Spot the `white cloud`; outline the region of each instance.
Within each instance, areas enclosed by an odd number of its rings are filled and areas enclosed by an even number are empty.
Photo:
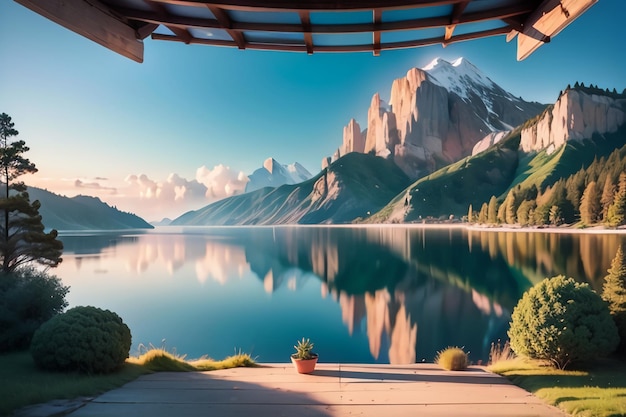
[[[250,180],[243,172],[232,171],[230,167],[221,164],[216,166],[211,170],[204,166],[197,169],[196,174],[196,180],[207,188],[206,197],[210,199],[220,199],[244,192],[246,183]]]

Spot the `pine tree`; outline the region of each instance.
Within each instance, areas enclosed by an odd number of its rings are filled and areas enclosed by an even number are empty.
[[[624,253],[622,245],[620,245],[614,258],[611,263],[611,268],[607,271],[608,275],[604,279],[602,298],[608,303],[611,314],[618,328],[621,340],[619,351],[626,353],[626,257]]]
[[[18,141],[10,142],[10,138],[18,135],[11,118],[3,112],[0,116],[0,182],[3,187],[4,195],[0,200],[0,252],[1,272],[6,273],[11,272],[23,264],[33,262],[52,267],[57,266],[61,259],[63,244],[57,239],[57,230],[45,233],[39,212],[40,204],[37,200],[31,203],[24,183],[16,180],[20,176],[27,173],[35,173],[38,169],[22,154],[29,150],[24,141]]]
[[[558,226],[562,224],[563,220],[561,210],[557,205],[550,206],[549,217],[550,224],[554,226]]]
[[[488,204],[487,221],[490,224],[497,224],[498,220],[497,219],[497,208],[498,210],[497,204],[497,200],[495,196],[492,196],[490,199]]]
[[[606,222],[608,221],[608,212],[609,208],[612,204],[614,199],[615,190],[615,186],[612,179],[610,175],[607,175],[605,180],[600,202],[601,204],[601,219]]]
[[[586,187],[581,199],[580,208],[580,217],[583,224],[588,225],[595,223],[599,220],[601,213],[600,195],[599,194],[596,186],[596,182],[592,181]]]
[[[468,223],[473,223],[474,221],[474,216],[472,204],[469,205],[468,214]]]
[[[626,173],[620,173],[617,193],[615,195],[613,202],[610,206],[607,213],[607,218],[606,220],[610,227],[616,227],[621,225],[626,224]]]
[[[504,213],[504,219],[507,224],[515,224],[517,220],[517,208],[515,204],[515,193],[511,190],[507,195],[503,204],[505,212]]]
[[[487,223],[487,219],[488,207],[487,203],[483,203],[480,210],[478,217],[478,222],[481,224],[485,224]]]

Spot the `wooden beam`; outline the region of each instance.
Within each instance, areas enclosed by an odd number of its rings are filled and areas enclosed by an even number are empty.
[[[188,28],[176,25],[170,25],[166,23],[162,23],[186,44],[190,43],[192,36],[188,30]],[[149,7],[156,13],[166,18],[169,14],[165,8],[163,4],[148,2]]]
[[[144,48],[143,41],[136,38],[135,29],[123,21],[104,5],[96,0],[48,0],[14,0],[18,3],[68,29],[93,41],[115,52],[140,63],[143,62]]]
[[[518,33],[517,40],[517,60],[520,61],[526,58],[538,48],[555,36],[563,29],[594,4],[598,1],[596,0],[545,0],[541,4],[528,18],[524,24],[523,31]]]
[[[297,1],[289,0],[222,0],[218,1],[202,0],[151,0],[151,1],[184,6],[193,6],[197,7],[207,5],[216,6],[225,9],[254,11],[269,10],[275,10],[297,12],[301,10],[318,11],[333,11],[342,10],[346,11],[371,10],[378,8],[387,9],[408,9],[422,7],[433,7],[459,3],[467,0],[344,0],[340,1],[332,0],[301,0]]]
[[[347,33],[385,32],[446,27],[450,24],[450,16],[442,16],[389,22],[350,24],[326,24],[310,25],[310,33],[336,34]],[[206,29],[216,28],[224,29],[224,25],[215,19],[211,19],[176,16],[164,13],[155,13],[122,8],[118,8],[117,11],[128,19],[160,24],[167,26],[192,27]],[[515,6],[465,14],[461,16],[457,23],[461,24],[468,23],[475,23],[492,20],[501,20],[517,16],[527,15],[533,11],[532,7],[525,4]],[[228,25],[231,29],[242,32],[247,31],[281,32],[288,33],[302,33],[303,24],[236,22],[231,20]]]
[[[283,51],[294,52],[307,52],[306,45],[295,43],[280,43],[280,44],[256,42],[248,42],[246,49]],[[445,37],[441,36],[433,38],[381,44],[381,50],[403,49],[433,45],[443,43]],[[374,52],[374,46],[370,44],[356,45],[315,46],[315,52]],[[511,29],[507,27],[494,29],[478,32],[453,36],[447,43],[460,42],[478,38],[481,38],[506,34]],[[215,46],[236,47],[235,43],[230,41],[207,39],[193,38],[191,43]],[[162,34],[153,33],[151,39],[180,42],[183,41],[175,36]]]
[[[159,24],[153,23],[147,23],[143,22],[136,30],[136,37],[143,40],[147,37],[158,28]]]
[[[246,48],[246,40],[242,32],[232,29],[232,22],[229,16],[225,10],[215,6],[207,5],[207,6],[215,17],[221,26],[229,35],[237,45],[238,48],[242,50]]]
[[[302,26],[302,30],[304,37],[304,41],[306,46],[307,54],[311,55],[314,51],[313,44],[313,39],[311,31],[310,13],[307,11],[300,11],[299,14]]]
[[[469,0],[454,4],[453,9],[450,20],[450,25],[446,26],[444,38],[446,42],[443,43],[444,48],[447,44],[447,41],[452,38],[456,25],[460,22],[462,14],[469,3]]]
[[[382,22],[382,9],[373,9],[373,21],[375,30],[373,32],[373,56],[380,56],[381,44],[381,31],[377,28],[379,28]]]

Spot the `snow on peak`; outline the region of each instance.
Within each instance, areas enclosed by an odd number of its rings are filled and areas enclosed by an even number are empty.
[[[440,58],[435,59],[422,69],[430,75],[433,82],[460,96],[462,99],[467,99],[470,91],[480,95],[480,89],[492,89],[496,85],[477,68],[467,60],[462,57],[455,60],[451,63]]]
[[[253,191],[265,187],[277,187],[286,184],[296,184],[305,181],[313,176],[300,164],[296,162],[289,165],[285,165],[281,164],[273,158],[270,157],[265,160],[262,168],[255,170],[252,174],[248,176],[249,180],[246,184],[245,192]]]

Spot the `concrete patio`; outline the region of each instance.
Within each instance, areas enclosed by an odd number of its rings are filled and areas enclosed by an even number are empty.
[[[255,368],[240,368],[210,372],[178,373],[157,373],[144,376],[120,388],[106,393],[90,401],[69,415],[73,417],[144,416],[158,417],[165,416],[187,417],[204,416],[218,417],[223,416],[298,416],[311,417],[334,416],[466,416],[487,416],[510,417],[517,416],[562,417],[567,415],[557,409],[547,405],[528,392],[511,384],[504,378],[490,373],[479,367],[459,372],[447,372],[432,364],[396,365],[320,364],[312,375],[298,375],[290,364],[266,364]]]

